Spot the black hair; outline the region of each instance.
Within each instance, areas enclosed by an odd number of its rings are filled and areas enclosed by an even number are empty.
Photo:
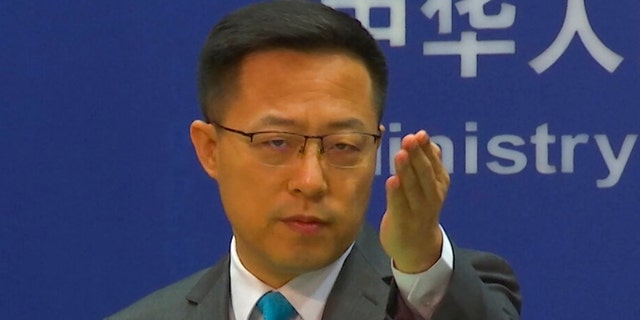
[[[326,49],[342,51],[359,59],[364,63],[372,80],[374,93],[373,100],[377,108],[378,122],[382,118],[386,97],[388,78],[385,58],[375,40],[359,21],[349,15],[319,3],[299,0],[281,0],[254,4],[240,9],[224,17],[210,32],[201,52],[198,74],[198,82],[199,98],[203,115],[206,121],[221,121],[225,110],[225,99],[229,99],[235,92],[239,66],[248,54],[275,48],[284,48],[305,51],[322,50]]]

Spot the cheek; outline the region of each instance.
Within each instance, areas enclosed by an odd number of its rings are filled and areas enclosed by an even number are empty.
[[[357,174],[349,173],[336,177],[332,192],[341,199],[345,208],[345,211],[356,216],[363,216],[368,206],[373,180],[373,171],[363,170],[362,172]]]
[[[267,191],[275,189],[265,184],[265,179],[257,179],[249,172],[244,172],[241,174],[237,173],[226,177],[226,180],[219,182],[219,189],[221,201],[226,215],[236,236],[239,236],[247,241],[252,238],[261,237],[272,224],[273,214],[271,201],[273,193]]]
[[[249,159],[240,156],[238,157],[231,157],[221,158],[219,162],[219,168],[217,180],[221,201],[230,221],[245,224],[258,224],[256,220],[269,217],[264,212],[268,207],[269,200],[274,198],[273,194],[278,188],[274,176]]]
[[[218,178],[216,179],[221,188],[227,189],[230,193],[241,194],[251,198],[257,196],[266,191],[266,189],[273,180],[268,178],[273,178],[273,172],[259,163],[246,150],[231,147],[225,149],[225,152],[220,154],[218,158]]]
[[[337,182],[338,184],[332,191],[335,195],[333,199],[339,201],[339,205],[333,206],[340,215],[340,218],[338,222],[337,237],[341,243],[347,245],[355,240],[365,218],[369,202],[372,179],[364,175],[357,175],[361,178],[355,178],[354,175],[348,175],[348,177],[344,177]]]

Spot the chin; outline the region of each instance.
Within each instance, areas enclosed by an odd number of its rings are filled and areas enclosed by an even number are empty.
[[[308,272],[317,270],[325,267],[332,263],[340,257],[344,252],[335,253],[335,254],[326,253],[318,254],[314,254],[307,249],[306,253],[301,253],[297,255],[290,256],[281,261],[287,260],[289,262],[281,266],[285,268],[293,271],[297,274],[300,274]]]

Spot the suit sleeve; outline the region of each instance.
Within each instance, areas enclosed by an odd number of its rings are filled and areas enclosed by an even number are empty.
[[[454,269],[445,295],[435,311],[432,320],[448,320],[452,319],[461,320],[481,319],[490,320],[509,320],[520,319],[521,301],[520,289],[515,274],[506,261],[496,255],[491,253],[462,249],[454,246]]]
[[[519,285],[513,271],[506,261],[495,254],[464,249],[453,246],[454,256],[454,268],[444,295],[431,316],[430,320],[520,320],[521,299]],[[397,285],[393,282],[389,300],[388,311],[390,318],[397,320],[415,320],[422,319],[413,312],[399,292]]]

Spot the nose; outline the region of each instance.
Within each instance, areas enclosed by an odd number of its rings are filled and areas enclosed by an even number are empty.
[[[318,145],[314,145],[308,141],[303,152],[300,157],[293,166],[292,170],[292,175],[288,183],[289,190],[292,194],[301,195],[307,198],[317,199],[323,196],[326,192],[328,187],[322,162],[320,156],[320,146],[318,140]]]

